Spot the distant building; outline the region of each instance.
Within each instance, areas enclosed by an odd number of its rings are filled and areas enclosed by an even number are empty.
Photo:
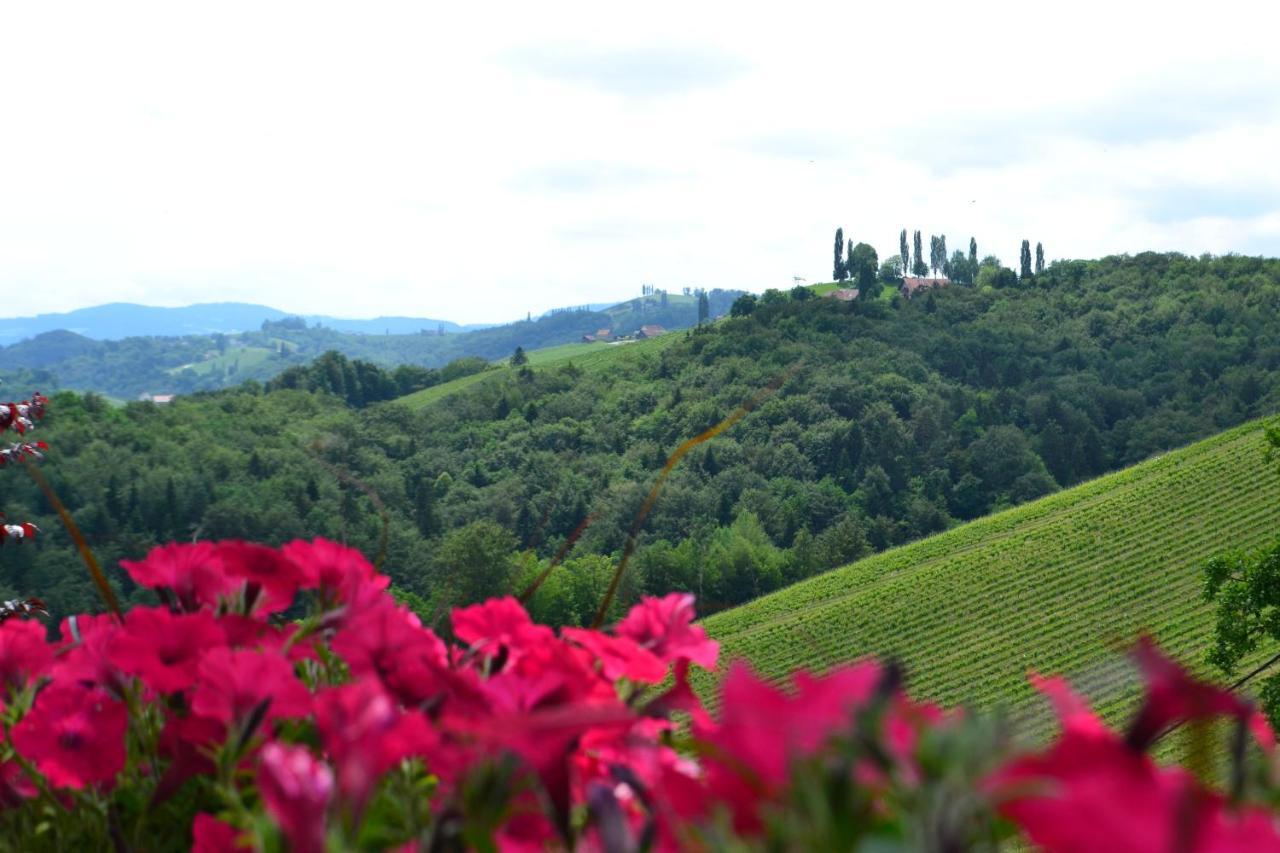
[[[859,292],[855,289],[838,289],[825,294],[828,297],[833,298],[839,301],[856,301]]]
[[[167,404],[172,402],[176,395],[172,394],[161,394],[155,395],[145,392],[140,395],[139,400],[147,402],[152,402],[156,404]]]
[[[663,334],[666,332],[665,328],[659,325],[653,324],[642,326],[635,336],[638,339],[654,338]]]
[[[580,340],[584,343],[592,343],[598,340],[596,336],[591,334],[584,334]]]
[[[899,289],[902,296],[909,299],[918,292],[935,287],[943,287],[949,285],[949,281],[946,277],[936,278],[904,277]]]
[[[595,333],[594,337],[599,340],[608,340],[612,335],[612,330],[609,328],[601,328]]]

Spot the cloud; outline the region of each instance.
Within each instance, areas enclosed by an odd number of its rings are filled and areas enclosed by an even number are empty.
[[[1146,218],[1155,223],[1169,223],[1201,218],[1251,219],[1280,210],[1280,193],[1273,189],[1262,187],[1226,187],[1191,185],[1173,185],[1150,190],[1138,198],[1139,206]]]
[[[526,192],[581,193],[605,190],[626,189],[671,179],[672,173],[625,163],[574,162],[553,164],[527,170],[511,181],[511,188]]]
[[[748,64],[740,58],[713,48],[699,47],[660,46],[610,49],[578,44],[563,44],[556,46],[538,44],[517,48],[506,53],[507,64],[515,70],[545,78],[586,85],[607,93],[632,98],[662,97],[721,86],[738,78],[748,70]]]

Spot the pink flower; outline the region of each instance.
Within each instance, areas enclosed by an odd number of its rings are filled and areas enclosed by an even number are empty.
[[[1280,850],[1280,839],[1266,811],[1250,808],[1228,813],[1221,796],[1201,788],[1189,772],[1177,767],[1159,768],[1147,755],[1133,749],[1102,724],[1083,701],[1061,679],[1032,679],[1053,701],[1064,726],[1058,740],[1044,752],[1011,760],[988,779],[983,787],[995,795],[1000,813],[1020,826],[1030,841],[1045,850],[1062,851],[1185,849],[1189,851]]]
[[[585,648],[600,660],[604,676],[612,681],[624,677],[636,682],[653,684],[661,682],[667,675],[667,664],[652,653],[627,637],[612,637],[601,632],[569,627],[561,630],[563,637]]]
[[[49,669],[54,656],[45,639],[45,628],[36,622],[21,620],[10,620],[0,624],[0,692],[6,687],[16,689],[42,675]]]
[[[306,748],[271,742],[263,748],[260,759],[258,779],[259,789],[267,810],[283,830],[293,853],[323,853],[325,846],[326,816],[334,785],[332,773],[326,765],[314,758]]]
[[[210,755],[226,738],[226,725],[219,720],[197,716],[170,716],[159,738],[158,751],[161,756],[170,759],[169,765],[157,786],[153,799],[158,803],[171,796],[189,779],[198,775],[211,775],[217,770]]]
[[[238,585],[237,579],[228,577],[222,558],[214,544],[207,542],[191,543],[171,543],[153,548],[142,561],[121,560],[121,565],[139,585],[171,591],[184,611],[194,611],[203,606],[215,608],[220,597],[231,593]]]
[[[307,571],[278,551],[264,546],[236,540],[219,542],[216,547],[230,577],[244,579],[246,611],[267,614],[287,609],[299,588],[307,581]]]
[[[245,850],[252,849],[252,845],[239,841],[243,833],[235,827],[204,813],[198,813],[193,824],[193,840],[192,853],[233,853],[237,850]]]
[[[206,611],[174,616],[167,608],[148,608],[136,607],[127,614],[123,629],[116,634],[108,652],[108,659],[123,672],[139,677],[148,687],[162,694],[179,691],[194,685],[201,657],[211,649],[225,643],[225,637],[217,621]]]
[[[121,695],[123,678],[108,656],[111,644],[121,627],[113,615],[107,614],[98,615],[81,614],[62,620],[59,633],[65,642],[56,650],[58,655],[51,669],[53,681],[62,683],[73,682],[88,686],[101,686],[116,695]]]
[[[367,597],[368,593],[383,590],[389,585],[389,578],[379,574],[359,550],[320,537],[311,541],[295,540],[285,545],[281,550],[284,556],[295,564],[304,578],[303,587],[308,588],[317,587],[325,594],[349,604],[358,599]]]
[[[260,704],[267,703],[264,721],[284,717],[303,717],[309,712],[311,696],[304,685],[295,677],[293,665],[278,653],[237,650],[219,647],[208,652],[198,666],[198,677],[191,705],[194,713],[230,723],[243,722]]]
[[[395,605],[388,597],[382,604],[357,613],[338,631],[332,642],[332,649],[346,661],[354,676],[375,675],[403,704],[412,706],[440,696],[451,676],[448,669],[447,651],[443,642],[430,630],[422,627],[417,617],[406,609]]]
[[[408,756],[426,756],[437,744],[439,738],[419,713],[402,713],[375,680],[366,678],[353,683],[322,691],[315,699],[316,724],[327,752],[335,765],[339,790],[358,814],[383,773]]]
[[[453,630],[458,639],[490,658],[498,656],[502,648],[506,650],[508,666],[527,650],[554,639],[554,633],[548,627],[534,624],[523,606],[512,597],[494,598],[469,607],[452,610]]]
[[[708,669],[714,669],[720,648],[715,641],[708,639],[704,630],[692,624],[694,617],[694,596],[686,593],[670,593],[662,598],[645,596],[616,627],[615,632],[618,636],[628,638],[650,651],[665,663],[685,658]]]
[[[25,800],[30,799],[38,795],[39,791],[22,766],[17,761],[5,761],[0,764],[0,809],[14,808],[21,805]]]
[[[123,703],[112,699],[100,690],[76,686],[53,684],[39,693],[31,710],[12,730],[11,739],[18,752],[33,763],[54,787],[82,788],[90,784],[111,781],[124,765],[127,712]]]
[[[1184,722],[1213,719],[1218,716],[1230,716],[1248,722],[1261,743],[1268,747],[1274,745],[1274,736],[1265,722],[1250,703],[1228,690],[1192,678],[1184,668],[1161,652],[1150,637],[1143,635],[1131,652],[1147,682],[1145,700],[1128,733],[1127,740],[1131,747],[1142,751],[1170,726]]]

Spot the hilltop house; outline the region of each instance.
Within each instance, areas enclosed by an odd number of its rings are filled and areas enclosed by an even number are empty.
[[[841,301],[856,301],[859,292],[855,289],[838,289],[827,293],[826,292],[825,296]]]
[[[139,400],[159,404],[166,404],[171,403],[176,395],[172,394],[161,394],[153,395],[147,392],[140,394]]]
[[[635,335],[636,339],[644,339],[658,337],[666,332],[665,328],[660,325],[653,324],[643,325]]]
[[[608,341],[612,339],[612,332],[609,327],[599,329],[593,334],[584,334],[581,339],[583,343],[588,343],[600,341]]]
[[[945,277],[930,278],[914,277],[904,277],[898,290],[904,298],[911,298],[915,294],[921,291],[935,287],[943,287],[949,284],[949,280]]]

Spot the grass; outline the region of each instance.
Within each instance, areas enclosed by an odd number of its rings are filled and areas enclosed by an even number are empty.
[[[1201,565],[1208,557],[1233,546],[1257,547],[1280,533],[1280,473],[1264,460],[1263,425],[1257,421],[1082,485],[820,575],[703,621],[708,632],[722,643],[722,661],[745,657],[765,676],[776,680],[798,667],[820,670],[869,655],[896,656],[906,665],[912,694],[951,706],[964,702],[984,707],[1002,704],[1043,730],[1050,718],[1024,678],[1029,670],[1068,675],[1107,717],[1119,718],[1137,695],[1138,682],[1120,650],[1142,631],[1150,632],[1166,650],[1200,671],[1212,632],[1213,606],[1201,600]]]
[[[275,355],[275,350],[260,347],[239,347],[229,349],[217,357],[172,368],[166,371],[173,376],[188,368],[198,375],[206,375],[215,371],[219,373],[230,366],[236,366],[237,371],[247,371],[262,364]]]
[[[661,351],[684,336],[675,331],[653,339],[615,344],[603,343],[574,343],[527,351],[530,367],[547,367],[570,362],[585,370],[598,369],[615,363],[620,359],[633,357],[637,354]],[[457,379],[412,393],[396,401],[418,410],[479,383],[513,369],[505,359],[489,370]]]

